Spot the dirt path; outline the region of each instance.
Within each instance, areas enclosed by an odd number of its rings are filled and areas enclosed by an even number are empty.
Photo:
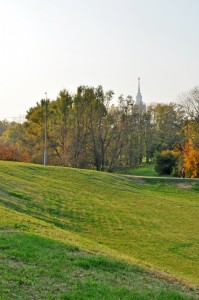
[[[121,178],[124,178],[130,180],[135,181],[139,183],[146,183],[145,179],[158,179],[162,180],[162,179],[166,181],[173,181],[174,184],[178,187],[186,189],[190,188],[197,184],[197,183],[199,180],[199,178],[187,178],[173,177],[149,176],[130,175],[125,175],[121,174]]]

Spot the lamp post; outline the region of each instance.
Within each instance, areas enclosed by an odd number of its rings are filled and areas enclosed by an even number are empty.
[[[45,102],[44,118],[45,127],[45,131],[44,146],[44,165],[47,165],[47,92],[45,92],[46,97]]]

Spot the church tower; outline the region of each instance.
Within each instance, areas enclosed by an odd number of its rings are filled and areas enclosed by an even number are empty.
[[[140,77],[138,77],[138,92],[136,98],[136,105],[142,105],[143,104],[142,100],[142,96],[140,90]]]

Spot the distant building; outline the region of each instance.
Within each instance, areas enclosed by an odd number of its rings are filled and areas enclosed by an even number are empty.
[[[135,103],[138,107],[139,112],[140,114],[144,114],[146,111],[146,107],[145,103],[143,103],[142,99],[142,95],[140,91],[140,77],[138,77],[138,90],[136,98],[136,102]]]

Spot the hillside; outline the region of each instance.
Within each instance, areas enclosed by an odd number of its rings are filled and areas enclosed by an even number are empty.
[[[179,180],[169,181],[150,179],[138,182],[129,176],[108,174],[92,171],[7,162],[0,161],[0,198],[1,262],[1,283],[0,290],[4,291],[1,299],[17,299],[15,295],[11,296],[16,287],[25,299],[105,299],[190,299],[197,297],[197,292],[194,287],[199,284],[198,243],[198,217],[199,185],[192,186],[189,180],[190,188],[186,189],[179,187]],[[18,285],[13,283],[22,270],[24,274],[19,280]],[[46,279],[49,284],[49,291],[42,291]],[[37,291],[38,296],[31,298],[29,291]],[[65,287],[63,283],[67,281],[72,288]],[[67,266],[67,270],[63,269],[63,265]],[[94,293],[94,298],[88,293]]]

